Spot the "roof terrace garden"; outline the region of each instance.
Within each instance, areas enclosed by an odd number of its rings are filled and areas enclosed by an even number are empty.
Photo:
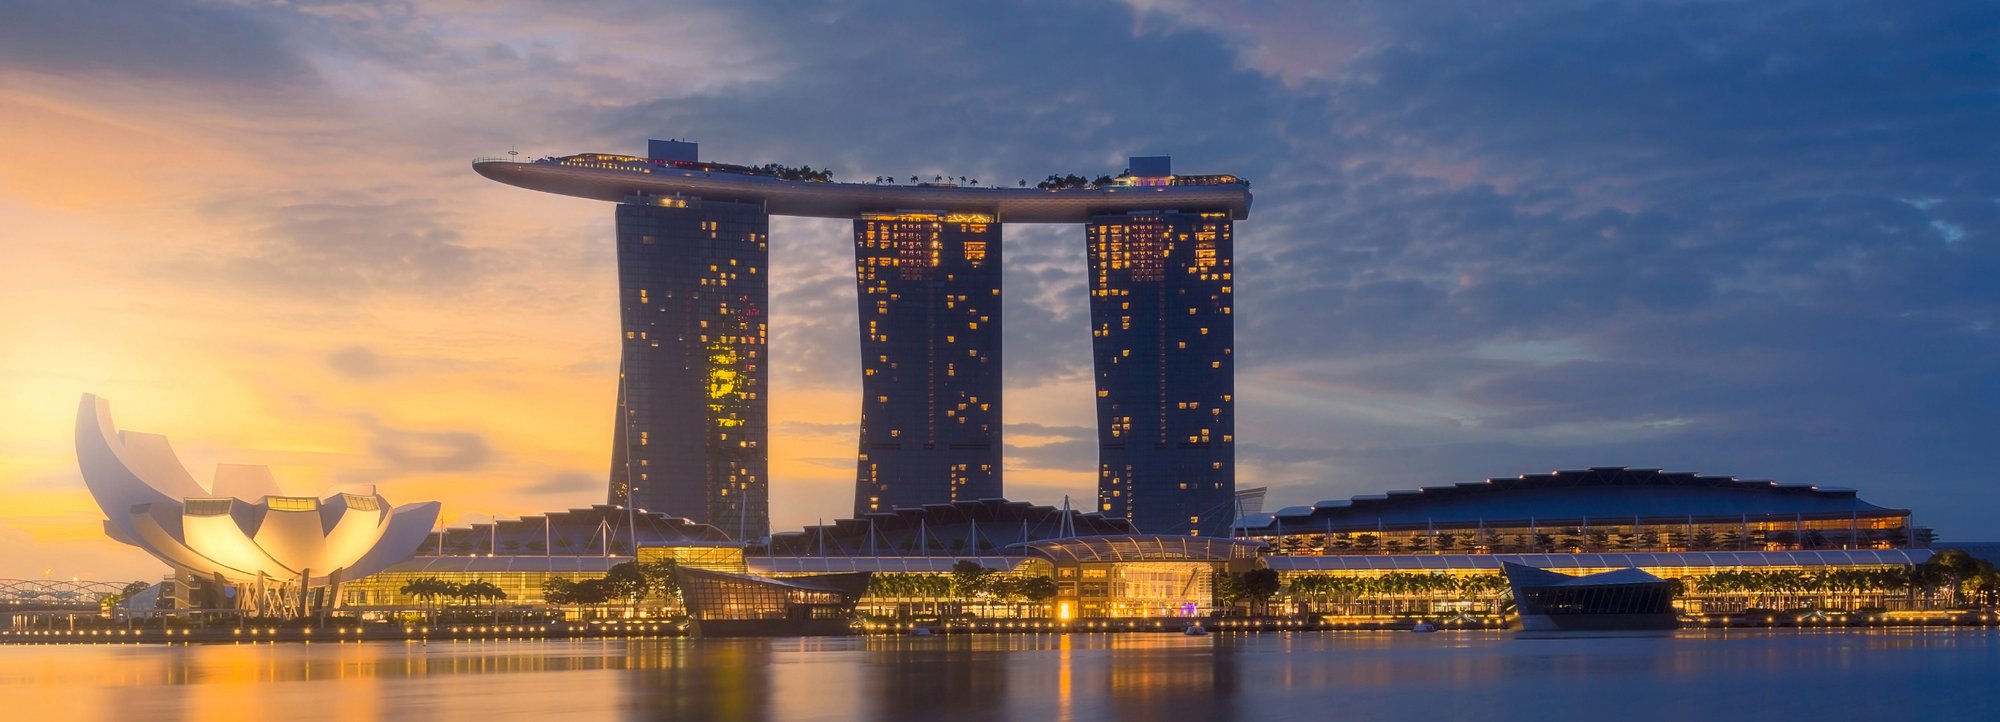
[[[643,158],[629,155],[604,153],[583,153],[564,156],[548,156],[526,162],[649,173],[657,169],[672,169],[710,173],[725,173],[790,181],[821,183],[836,183],[832,169],[816,169],[809,165],[791,166],[775,163],[752,166],[702,161]],[[1043,191],[1090,190],[1118,187],[1249,185],[1249,180],[1228,174],[1139,176],[1128,169],[1118,175],[1100,175],[1093,178],[1075,174],[1052,174],[1032,186]],[[927,181],[923,175],[910,175],[905,185],[921,187],[952,188],[1005,188],[1005,185],[983,184],[978,178],[932,174]],[[898,175],[875,176],[870,185],[898,185]],[[474,162],[521,162],[498,158],[483,158]],[[1028,180],[1022,179],[1015,184],[1019,189],[1028,187]]]

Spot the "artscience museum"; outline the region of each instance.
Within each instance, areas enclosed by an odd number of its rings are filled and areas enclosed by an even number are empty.
[[[86,485],[107,518],[103,524],[109,537],[145,550],[204,591],[204,608],[230,607],[270,614],[305,614],[323,606],[338,606],[338,585],[377,572],[412,555],[435,526],[441,506],[435,501],[394,507],[380,494],[335,493],[323,498],[285,495],[266,466],[219,464],[212,483],[204,487],[182,465],[164,436],[116,429],[106,400],[86,393],[79,405],[76,434],[78,462]]]

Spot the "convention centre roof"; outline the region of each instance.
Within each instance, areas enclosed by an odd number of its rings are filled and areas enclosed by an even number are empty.
[[[1680,520],[1695,522],[1729,520],[1859,518],[1908,515],[1906,510],[1884,508],[1858,499],[1854,489],[1622,467],[1596,467],[1357,496],[1242,517],[1235,526],[1248,535],[1307,532],[1542,524],[1546,526],[1581,523]]]

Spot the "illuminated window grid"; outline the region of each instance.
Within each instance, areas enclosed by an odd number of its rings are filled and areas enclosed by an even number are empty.
[[[626,475],[637,476],[633,496],[638,506],[715,524],[739,539],[767,534],[765,352],[768,341],[767,294],[768,219],[756,205],[695,201],[672,207],[621,206],[619,212],[619,260],[625,337],[621,415],[627,427],[615,436],[610,503],[625,504]],[[688,408],[688,389],[699,389],[699,407]],[[666,439],[699,441],[695,443],[660,443]]]
[[[1144,532],[1225,534],[1233,490],[1233,373],[1229,303],[1230,225],[1226,216],[1162,212],[1096,217],[1086,231],[1100,445],[1099,511],[1133,520]]]
[[[860,310],[863,395],[861,438],[857,454],[855,507],[856,513],[1000,495],[999,258],[999,225],[989,217],[973,214],[911,212],[869,215],[855,221],[857,302]]]

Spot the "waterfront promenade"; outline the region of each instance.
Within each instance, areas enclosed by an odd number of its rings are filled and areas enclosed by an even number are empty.
[[[240,626],[197,628],[144,628],[100,627],[0,630],[0,644],[27,645],[74,644],[158,644],[309,643],[384,641],[634,639],[692,637],[684,620],[611,620],[607,621],[512,624],[449,623],[432,625],[350,624],[308,626],[247,623]],[[1843,629],[1988,629],[2000,626],[2000,613],[1985,611],[1929,611],[1845,615],[1696,615],[1682,618],[1682,630],[1789,630],[1812,631]],[[1180,634],[1192,620],[1181,618],[1050,620],[983,620],[858,622],[854,628],[860,636],[907,636],[920,627],[934,635],[1158,634]],[[1339,618],[1301,619],[1268,617],[1201,620],[1209,632],[1226,634],[1409,631],[1420,619],[1413,617]],[[1505,631],[1506,621],[1492,618],[1432,619],[1442,631],[1469,632]]]

